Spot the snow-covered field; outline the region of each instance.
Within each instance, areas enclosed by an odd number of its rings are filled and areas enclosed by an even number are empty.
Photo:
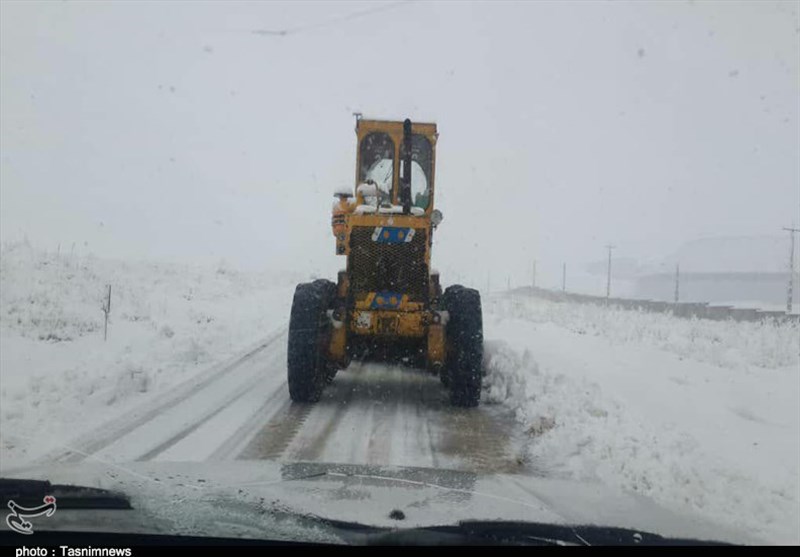
[[[142,262],[125,262],[59,253],[45,253],[19,243],[4,245],[0,254],[0,469],[10,468],[38,457],[57,446],[192,377],[213,364],[237,354],[286,323],[296,277],[277,274],[241,274],[222,264],[209,268]],[[103,342],[103,301],[108,283],[112,285],[108,340]]]
[[[486,352],[487,390],[484,401],[511,405],[531,437],[529,457],[552,474],[581,479],[598,479],[621,488],[645,494],[676,510],[688,509],[777,543],[800,543],[800,330],[797,325],[787,325],[688,320],[590,305],[560,304],[541,300],[496,296],[485,304],[487,340]]]
[[[559,477],[601,481],[617,488],[644,494],[677,511],[689,510],[775,543],[800,543],[800,331],[797,324],[697,321],[609,308],[497,295],[484,299],[487,374],[483,405],[503,405],[514,411],[525,440],[525,454],[535,469]],[[22,465],[139,406],[286,327],[294,284],[309,277],[239,273],[222,265],[211,268],[107,260],[38,251],[24,244],[5,245],[0,254],[0,471]],[[102,301],[107,283],[113,285],[108,340],[104,343]],[[356,378],[346,375],[337,380],[344,394]],[[372,429],[390,436],[392,421]],[[375,407],[367,405],[364,416],[382,418]]]

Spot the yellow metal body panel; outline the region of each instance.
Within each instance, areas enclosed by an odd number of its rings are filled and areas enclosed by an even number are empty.
[[[337,287],[337,297],[342,299],[346,298],[349,287],[349,277],[346,271],[340,271],[338,276]]]
[[[416,228],[426,228],[430,221],[424,217],[420,216],[397,214],[357,214],[351,213],[345,216],[350,228],[354,226],[365,226],[369,227],[386,226]]]
[[[435,324],[430,324],[428,328],[428,346],[427,351],[428,367],[430,368],[443,366],[444,364],[446,346],[444,328],[440,323]]]
[[[350,324],[350,332],[359,335],[381,336],[390,337],[395,336],[402,337],[422,337],[426,335],[428,316],[427,312],[414,312],[367,310],[354,310]]]
[[[342,323],[339,327],[334,327],[331,333],[330,341],[328,349],[329,353],[329,359],[334,362],[340,365],[345,365],[347,358],[347,351],[346,347],[347,339],[347,330],[345,325]]]
[[[370,292],[362,299],[355,299],[355,309],[365,310],[376,309],[380,310],[382,305],[386,305],[388,309],[396,311],[404,311],[408,312],[421,311],[424,309],[424,304],[420,302],[410,302],[408,295],[403,295],[399,301],[394,299],[384,300],[375,292]]]

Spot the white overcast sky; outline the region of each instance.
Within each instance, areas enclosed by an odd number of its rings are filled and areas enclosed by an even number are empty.
[[[685,241],[707,236],[778,235],[782,226],[800,222],[800,19],[797,2],[405,2],[385,4],[358,2],[4,2],[0,3],[0,232],[5,242],[25,238],[48,250],[71,245],[106,256],[214,262],[225,258],[231,265],[334,273],[345,262],[335,256],[329,216],[334,188],[354,182],[354,110],[370,116],[436,120],[440,129],[437,171],[437,206],[446,217],[436,237],[435,266],[456,276],[485,277],[488,268],[524,282],[535,257],[543,280],[557,281],[563,260],[574,264],[603,257],[603,244],[614,242],[619,258],[667,255]],[[254,34],[252,30],[285,30],[286,35]]]

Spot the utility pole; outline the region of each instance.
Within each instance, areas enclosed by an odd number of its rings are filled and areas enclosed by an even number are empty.
[[[794,266],[794,259],[795,233],[800,232],[800,229],[789,227],[782,228],[790,233],[790,245],[789,268],[789,280],[787,290],[787,308],[786,310],[787,314],[792,313]]]
[[[534,289],[536,286],[536,261],[534,258],[532,265],[532,285]]]
[[[507,291],[509,291],[511,290],[511,286],[510,275],[507,275]]]
[[[605,246],[607,248],[608,252],[607,278],[607,287],[606,298],[608,299],[610,298],[611,284],[611,261],[612,251],[616,246],[609,244]]]
[[[490,272],[487,272],[487,295],[491,294],[490,293]]]
[[[675,280],[674,303],[677,304],[679,300],[679,263],[676,263]]]
[[[563,263],[562,270],[562,291],[564,291],[565,293],[566,287],[566,263]]]
[[[109,315],[111,307],[111,287],[110,283],[107,287],[107,293],[106,297],[101,308],[104,313],[105,317],[104,324],[104,342],[107,341],[107,328]]]

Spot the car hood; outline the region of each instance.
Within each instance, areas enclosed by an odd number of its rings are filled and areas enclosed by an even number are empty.
[[[627,528],[669,537],[751,544],[764,543],[745,534],[686,514],[669,511],[641,495],[616,492],[603,485],[540,477],[501,474],[485,475],[459,471],[419,468],[267,461],[236,461],[203,463],[137,462],[124,465],[95,463],[55,464],[3,475],[7,478],[43,479],[55,484],[78,485],[124,492],[130,500],[133,510],[71,510],[63,507],[50,517],[35,519],[36,529],[124,533],[137,533],[333,542],[342,540],[325,525],[330,521],[344,521],[378,527],[409,528],[454,524],[467,520],[499,520]]]

